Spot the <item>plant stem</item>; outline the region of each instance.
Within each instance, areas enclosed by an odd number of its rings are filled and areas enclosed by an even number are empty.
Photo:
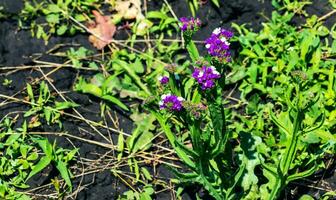
[[[290,169],[290,165],[292,162],[294,158],[297,148],[297,144],[299,133],[298,135],[301,124],[302,118],[302,113],[299,109],[297,112],[297,114],[294,123],[294,128],[293,133],[290,144],[288,148],[288,150],[286,150],[286,154],[284,165],[283,171],[282,171],[284,176],[287,177],[289,169]]]
[[[300,108],[298,107],[296,115],[294,122],[294,128],[292,133],[292,137],[290,138],[290,142],[286,149],[284,159],[284,163],[283,161],[281,165],[280,163],[280,175],[276,176],[276,183],[274,188],[272,189],[271,194],[269,200],[277,199],[284,187],[286,186],[287,182],[288,172],[290,168],[290,166],[293,161],[294,160],[297,149],[297,143],[299,135],[300,128],[303,116],[303,114]]]

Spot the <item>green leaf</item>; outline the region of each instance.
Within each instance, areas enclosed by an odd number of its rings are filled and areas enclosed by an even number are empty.
[[[57,102],[56,100],[55,105],[55,109],[60,110],[64,110],[70,108],[78,107],[79,105],[73,102],[68,102],[70,101],[64,102]]]
[[[56,32],[58,36],[59,35],[60,36],[65,34],[67,30],[67,25],[64,24],[62,25],[59,27],[58,27]]]
[[[59,19],[59,15],[57,14],[50,14],[46,16],[47,23],[48,22],[54,24],[58,24],[60,20]]]
[[[148,168],[142,167],[141,166],[141,171],[144,176],[147,180],[152,180],[152,178],[148,170],[146,169]]]
[[[38,159],[38,153],[36,152],[32,152],[34,153],[30,153],[30,154],[27,158],[28,161],[32,161]]]
[[[76,148],[67,153],[65,157],[64,156],[64,160],[66,163],[72,160],[77,152],[78,152],[78,149]]]
[[[120,133],[118,137],[118,144],[117,151],[122,152],[124,151],[124,139],[123,134]]]
[[[29,99],[32,103],[35,103],[34,95],[33,90],[30,84],[27,83],[27,91]]]
[[[304,35],[304,37],[300,45],[301,51],[301,59],[304,60],[305,60],[306,55],[308,52],[308,51],[314,40],[314,36],[310,35],[312,34],[306,33],[308,34]]]
[[[219,0],[212,0],[213,5],[214,3],[219,9],[220,5],[219,4]]]
[[[258,58],[258,56],[252,51],[248,49],[243,49],[240,53],[241,55],[245,55],[251,58]]]
[[[110,102],[114,104],[127,111],[129,110],[129,108],[117,98],[110,95],[105,95],[101,97],[101,98]]]
[[[48,4],[48,5],[47,9],[52,13],[59,13],[63,11],[55,4]]]
[[[133,70],[137,73],[144,73],[144,67],[140,59],[138,57],[133,64],[132,62],[130,65],[132,69],[133,67]]]
[[[150,11],[149,13],[148,11],[146,18],[151,19],[151,18],[160,19],[165,19],[169,17],[164,13],[160,11]]]
[[[154,115],[160,124],[168,139],[170,143],[174,148],[177,154],[183,162],[187,165],[192,169],[195,169],[195,165],[193,161],[190,158],[187,153],[177,146],[176,145],[176,137],[172,132],[170,126],[166,124],[166,121],[164,117],[158,113],[152,111],[151,113]]]
[[[197,48],[194,42],[190,39],[187,41],[186,42],[186,48],[192,61],[193,62],[197,62],[200,56],[199,55],[198,49]]]
[[[5,145],[11,146],[14,142],[18,140],[18,138],[23,134],[19,133],[11,133],[9,137],[7,139],[5,143]]]
[[[70,190],[72,190],[72,185],[68,169],[66,163],[65,163],[61,161],[57,161],[56,167],[60,173],[62,178],[63,178],[68,186],[69,186]]]
[[[120,60],[117,60],[113,62],[118,65],[124,69],[128,74],[142,90],[148,95],[150,95],[151,94],[146,85],[142,82],[140,78],[129,65],[125,62]]]
[[[314,198],[309,195],[306,194],[302,196],[298,199],[301,200],[314,200]]]
[[[97,86],[93,84],[87,83],[86,83],[84,79],[80,78],[82,79],[80,79],[78,84],[76,84],[75,89],[78,91],[85,93],[91,94],[97,97],[102,97],[103,93],[101,89]]]
[[[255,174],[254,171],[256,166],[260,164],[260,162],[258,158],[257,146],[261,144],[262,142],[261,138],[256,136],[254,136],[250,133],[240,132],[239,134],[241,137],[241,145],[240,145],[243,151],[243,154],[239,155],[241,162],[244,163],[245,167],[244,172],[242,178],[242,182],[241,184],[245,192],[249,190],[255,185],[258,183],[258,178]]]
[[[329,33],[329,32],[328,28],[322,25],[320,26],[319,26],[317,30],[317,34],[323,37],[327,36]]]
[[[76,14],[75,17],[76,20],[80,22],[85,22],[87,20],[83,14]]]
[[[45,156],[41,158],[37,164],[32,167],[32,170],[28,176],[26,180],[30,179],[33,176],[45,168],[50,164],[51,160],[48,156]]]
[[[51,144],[49,143],[48,139],[32,139],[36,142],[37,142],[40,147],[46,155],[51,161],[53,158],[53,148]]]
[[[332,54],[336,54],[336,40],[333,40],[332,47],[331,48],[331,52]]]
[[[140,150],[145,150],[151,147],[152,143],[152,140],[154,136],[150,131],[154,129],[155,127],[153,124],[155,117],[152,115],[147,115],[143,120],[137,123],[137,128],[133,131],[132,136],[127,139],[127,144],[129,148],[132,153],[138,152]]]
[[[133,160],[134,170],[136,181],[137,182],[138,182],[140,178],[140,174],[139,167],[138,163],[136,159],[131,159]]]

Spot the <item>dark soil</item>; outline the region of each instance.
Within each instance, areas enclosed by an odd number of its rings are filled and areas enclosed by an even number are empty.
[[[16,72],[8,74],[1,68],[6,67],[15,67],[19,68],[25,65],[34,65],[33,58],[37,53],[42,55],[41,60],[50,61],[58,63],[64,62],[61,58],[46,55],[44,53],[58,44],[79,44],[89,49],[93,49],[87,39],[87,35],[79,34],[73,37],[51,37],[47,46],[42,40],[31,37],[30,31],[24,30],[18,30],[17,16],[22,8],[23,4],[23,0],[0,0],[0,6],[3,6],[8,18],[0,21],[0,83],[5,79],[9,79],[13,81],[11,86],[4,86],[0,84],[0,94],[4,94],[10,96],[20,91],[32,80],[43,76],[38,70],[19,70]],[[264,16],[270,17],[273,9],[269,0],[264,0],[266,2],[246,0],[223,0],[219,9],[212,6],[210,1],[201,7],[197,14],[201,18],[203,25],[200,33],[196,35],[195,39],[202,40],[206,38],[214,28],[221,26],[230,29],[231,23],[246,24],[255,30],[260,29],[262,22],[266,20]],[[74,81],[78,75],[90,75],[90,73],[65,68],[53,73],[50,77],[59,91],[64,91],[67,98],[81,105],[78,109],[81,114],[86,118],[96,121],[101,120],[99,109],[99,100],[89,96],[73,92]],[[77,199],[90,200],[116,199],[126,188],[120,181],[115,178],[109,170],[99,173],[94,173],[84,176],[81,185],[89,184],[78,194]],[[61,137],[48,136],[50,140],[57,139],[58,145],[68,148],[80,148],[79,153],[82,157],[90,159],[97,159],[97,153],[102,155],[106,153],[108,149],[79,141],[73,140],[73,144]],[[63,130],[73,135],[102,142],[105,140],[95,134],[89,134],[81,130],[83,129],[93,131],[86,123],[67,117],[62,117]],[[178,17],[186,16],[190,16],[190,12],[185,0],[168,0]],[[309,6],[308,12],[321,16],[328,12],[327,4],[325,0],[315,0],[313,5]],[[11,103],[4,106],[0,107],[0,118],[14,111],[25,111],[29,109],[26,105],[17,103]],[[126,115],[119,113],[120,127],[125,133],[131,133],[133,127],[130,120]],[[50,177],[42,176],[41,173],[28,182],[33,188],[50,182]],[[332,188],[336,188],[336,184],[335,167],[326,174],[324,174],[324,182]],[[45,124],[34,131],[49,132],[60,132],[58,126],[49,126]],[[148,2],[148,9],[160,9],[163,1],[152,0]],[[163,166],[160,166],[158,171],[160,175],[169,178],[173,175]],[[309,189],[311,194],[317,194],[318,190],[301,186],[297,189],[305,194]],[[197,191],[191,188],[189,194],[184,195],[185,199],[193,199]],[[170,193],[160,193],[156,199],[171,199]],[[329,26],[334,24],[335,20],[329,19],[325,22]],[[49,168],[45,170],[51,174],[56,173],[55,169]],[[81,180],[77,178],[74,182],[74,189],[78,185]],[[99,129],[105,136],[109,135],[105,129]],[[296,195],[285,199],[299,199]],[[43,69],[44,73],[48,73],[52,69]],[[291,188],[296,188],[299,184],[293,184]],[[122,38],[126,36],[120,33],[118,37]],[[113,127],[112,122],[108,121],[108,125]],[[19,94],[18,98],[23,98]],[[23,113],[19,114],[22,118]],[[114,137],[114,141],[118,140]]]

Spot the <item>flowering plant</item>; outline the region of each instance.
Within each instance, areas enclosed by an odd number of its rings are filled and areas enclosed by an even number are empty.
[[[224,72],[226,63],[229,61],[229,41],[233,34],[225,29],[220,28],[215,30],[213,34],[206,40],[206,47],[208,47],[209,53],[205,58],[201,57],[191,37],[199,27],[200,23],[199,19],[193,19],[181,18],[181,28],[186,44],[186,48],[192,61],[192,68],[186,67],[182,70],[177,66],[168,66],[167,71],[170,77],[164,76],[160,76],[159,81],[163,88],[161,99],[159,101],[159,110],[152,111],[158,120],[167,137],[177,154],[190,170],[190,173],[183,173],[173,170],[182,182],[197,182],[204,186],[211,195],[217,199],[227,199],[235,197],[234,190],[236,181],[226,181],[227,177],[222,176],[224,168],[228,172],[237,176],[234,180],[238,180],[243,169],[243,165],[237,169],[233,169],[228,166],[235,161],[230,159],[223,154],[226,148],[231,148],[228,142],[230,135],[226,128],[226,119],[223,100],[223,94],[225,83],[225,77]],[[178,133],[174,132],[178,130],[188,134],[187,138],[180,137]],[[169,121],[175,121],[173,126]],[[223,163],[229,164],[227,166],[223,166]],[[221,165],[223,169],[219,168]]]
[[[191,61],[191,66],[181,66],[171,65],[166,68],[168,76],[159,77],[159,83],[163,86],[161,99],[157,102],[159,109],[151,109],[179,158],[189,170],[182,173],[174,169],[180,183],[197,183],[203,186],[211,196],[218,200],[227,199],[262,199],[273,200],[278,198],[285,187],[289,182],[309,176],[322,166],[321,158],[324,154],[312,150],[310,143],[316,143],[317,136],[312,136],[318,131],[323,132],[324,124],[324,114],[320,112],[319,93],[313,88],[309,88],[310,84],[304,72],[292,72],[293,77],[287,77],[291,84],[283,86],[286,94],[279,96],[279,101],[274,104],[263,105],[263,111],[252,116],[235,115],[241,122],[231,121],[235,112],[224,107],[225,101],[223,91],[225,91],[225,69],[231,60],[230,47],[230,39],[234,36],[231,32],[221,28],[216,28],[205,42],[208,55],[201,57],[191,37],[195,30],[191,30],[191,26],[181,27]],[[330,142],[322,146],[321,152],[331,152],[336,143]],[[273,113],[274,105],[282,105],[277,114]],[[261,177],[256,176],[254,169],[259,166]],[[263,133],[265,136],[275,134],[270,138],[262,138]],[[258,117],[257,122],[250,119]],[[273,128],[268,130],[262,126]],[[268,120],[268,124],[262,120]],[[274,139],[279,135],[280,139]]]

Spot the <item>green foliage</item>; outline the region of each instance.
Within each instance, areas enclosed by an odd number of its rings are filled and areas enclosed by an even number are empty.
[[[0,199],[29,199],[31,198],[17,190],[19,190],[30,188],[26,183],[27,180],[44,169],[50,164],[54,164],[70,189],[71,189],[71,184],[70,173],[68,167],[68,163],[72,160],[78,149],[70,150],[63,149],[55,146],[56,143],[52,146],[47,139],[34,135],[28,135],[27,131],[28,127],[26,123],[23,123],[22,128],[12,129],[13,123],[10,118],[5,118],[0,125],[0,153],[1,157],[0,168]],[[39,153],[41,149],[43,153]]]
[[[6,78],[5,80],[4,78],[2,85],[5,86],[10,86],[12,84],[12,80]]]
[[[92,52],[87,49],[83,47],[78,48],[80,49],[75,50],[74,48],[70,48],[66,53],[66,55],[70,60],[74,68],[79,68],[83,67],[83,64],[81,60],[85,59],[87,56],[92,55]],[[89,67],[94,69],[98,69],[97,65],[93,62],[92,61],[89,65]]]
[[[286,1],[287,11],[282,15],[274,11],[270,22],[263,23],[263,29],[258,33],[254,33],[243,26],[233,25],[239,34],[234,40],[240,43],[241,47],[237,61],[229,64],[231,72],[228,76],[224,75],[224,65],[210,58],[201,58],[190,37],[185,38],[187,50],[194,65],[198,62],[206,62],[214,66],[227,80],[221,79],[216,88],[209,91],[200,91],[190,76],[191,72],[187,69],[182,72],[170,71],[170,77],[169,86],[164,89],[163,93],[169,92],[185,98],[184,110],[178,113],[160,112],[153,108],[152,112],[156,117],[176,153],[188,169],[188,173],[182,173],[173,169],[181,185],[186,184],[200,183],[215,199],[277,199],[290,182],[308,177],[324,167],[324,160],[327,155],[335,153],[336,138],[332,131],[335,125],[335,101],[334,42],[327,37],[335,38],[331,32],[314,16],[310,17],[300,30],[291,24],[292,17],[296,14],[303,14],[300,10],[306,4],[292,4]],[[241,93],[242,101],[246,103],[245,109],[246,113],[238,113],[234,110],[225,111],[223,97],[224,83],[231,84],[237,84]],[[206,104],[208,109],[197,116],[191,105],[201,103]],[[239,144],[233,146],[227,140],[237,140]],[[256,169],[262,170],[262,174],[257,174]]]
[[[60,128],[62,125],[60,119],[62,111],[71,108],[73,108],[79,106],[75,103],[67,101],[63,102],[60,102],[54,101],[54,97],[51,94],[49,90],[48,86],[45,82],[41,82],[39,90],[39,94],[38,98],[35,98],[32,86],[29,84],[27,84],[27,92],[29,101],[32,108],[24,114],[24,118],[25,117],[33,116],[38,117],[33,119],[29,125],[29,127],[36,127],[40,125],[41,123],[39,120],[39,118],[44,118],[47,124],[51,124],[58,123]]]
[[[229,143],[227,142],[230,135],[226,128],[226,117],[224,109],[224,103],[222,99],[224,84],[224,76],[220,81],[220,86],[210,91],[203,91],[196,86],[195,82],[191,82],[190,71],[184,73],[170,72],[171,81],[167,91],[172,91],[178,95],[183,94],[187,101],[185,104],[186,110],[176,115],[170,114],[168,111],[163,113],[153,110],[152,112],[156,117],[171,144],[179,157],[188,168],[189,173],[183,173],[173,170],[181,184],[199,183],[216,199],[235,199],[238,195],[234,193],[236,186],[243,174],[245,167],[245,162],[236,168],[231,168],[235,160],[231,157],[224,155],[224,151],[231,148]],[[199,56],[198,50],[190,39],[186,39],[189,54],[193,61],[202,60]],[[215,66],[220,73],[224,73],[224,64],[208,59],[207,61]],[[204,110],[194,110],[194,105],[200,104],[207,105],[208,109]],[[179,130],[186,133],[188,137],[181,137],[185,134],[178,135],[174,133],[174,130]],[[186,142],[190,143],[191,148],[185,145]],[[175,85],[179,82],[183,84],[180,86]]]
[[[247,168],[241,183],[244,190],[244,199],[256,198],[265,199],[277,199],[289,182],[307,177],[324,167],[323,159],[329,154],[334,154],[336,138],[332,131],[334,129],[335,97],[334,93],[335,87],[334,57],[333,44],[336,37],[314,16],[308,17],[306,22],[301,29],[290,24],[294,14],[305,14],[298,11],[308,2],[284,1],[287,5],[285,13],[281,15],[274,10],[271,21],[263,23],[263,28],[258,34],[244,27],[232,24],[239,34],[235,39],[240,43],[241,47],[238,58],[238,62],[231,64],[232,76],[227,77],[229,83],[239,83],[239,88],[241,92],[241,98],[248,104],[245,108],[246,114],[242,115],[235,113],[234,117],[239,121],[230,125],[230,129],[234,130],[242,141],[248,135],[250,143],[251,156],[249,160],[251,169],[262,167],[264,177],[256,175]],[[240,146],[242,152],[246,151],[242,142]],[[266,177],[267,183],[257,186],[259,182],[264,182]],[[259,144],[257,148],[253,148],[255,141]],[[291,10],[289,5],[297,7]],[[295,3],[302,3],[298,8]],[[278,9],[285,9],[279,6]]]
[[[150,197],[154,194],[154,190],[151,185],[146,185],[141,192],[131,191],[132,190],[124,192],[121,196],[119,196],[118,200],[149,200],[153,199]]]
[[[308,16],[308,15],[304,9],[305,6],[312,4],[312,1],[310,0],[305,1],[291,0],[272,0],[272,5],[276,8],[280,10],[286,10],[293,13],[301,15]]]
[[[68,0],[39,1],[33,0],[24,0],[24,7],[20,15],[21,22],[19,23],[23,26],[26,22],[31,22],[29,26],[32,32],[32,35],[38,37],[36,38],[41,38],[47,42],[52,34],[56,34],[60,36],[66,34],[73,35],[79,31],[84,32],[83,28],[73,23],[69,18],[72,17],[79,22],[83,22],[89,20],[88,16],[84,13],[91,13],[91,10],[96,9],[100,6],[101,0],[74,0],[76,1]],[[38,23],[37,18],[41,16],[45,17],[44,18],[46,23]]]
[[[214,199],[277,199],[289,183],[308,177],[324,167],[326,155],[335,153],[336,138],[334,133],[336,112],[336,89],[335,76],[336,36],[335,25],[328,29],[317,16],[308,16],[304,9],[311,1],[272,0],[272,4],[279,10],[273,12],[270,20],[262,24],[261,32],[254,32],[243,25],[232,24],[238,33],[233,42],[241,44],[236,60],[231,63],[221,63],[209,57],[201,57],[191,37],[185,37],[185,47],[192,61],[186,60],[186,56],[177,54],[182,48],[178,41],[171,40],[167,43],[166,37],[173,37],[178,28],[176,19],[169,14],[170,10],[165,6],[159,11],[149,11],[142,20],[136,19],[132,27],[132,35],[123,45],[129,49],[115,49],[110,53],[104,53],[102,60],[93,58],[92,52],[82,47],[78,49],[71,48],[65,54],[74,68],[83,69],[88,67],[99,72],[88,78],[79,77],[74,90],[101,98],[101,116],[112,105],[132,113],[131,118],[135,125],[131,135],[127,139],[123,133],[119,133],[117,145],[117,164],[110,170],[116,177],[120,177],[125,173],[117,169],[119,164],[126,160],[132,175],[126,176],[135,184],[143,185],[141,191],[133,188],[122,195],[118,199],[151,199],[154,194],[155,179],[137,156],[146,153],[156,146],[153,141],[159,131],[163,131],[179,159],[185,166],[183,172],[172,169],[178,179],[179,186],[199,183]],[[0,183],[0,197],[28,198],[17,192],[14,187],[27,187],[23,182],[52,164],[56,167],[67,185],[71,190],[71,175],[67,164],[74,156],[76,150],[68,151],[51,144],[46,139],[29,137],[29,148],[24,145],[20,138],[28,138],[23,134],[14,133],[0,143],[0,149],[9,146],[7,153],[15,150],[20,159],[29,154],[38,156],[33,161],[21,162],[19,169],[23,172],[20,180],[13,179]],[[84,14],[99,6],[99,0],[71,1],[58,1],[53,3],[41,2],[26,3],[23,13],[25,21],[43,15],[46,21],[46,25],[32,23],[32,27],[37,36],[47,40],[51,34],[71,34],[82,28],[69,22],[70,16],[74,16],[77,21],[82,22],[90,18]],[[42,82],[39,89],[39,96],[34,95],[32,86],[27,85],[28,99],[32,107],[24,116],[33,116],[28,127],[35,127],[41,124],[38,118],[44,118],[48,124],[57,123],[61,125],[60,118],[63,110],[78,106],[71,102],[55,102],[46,84]],[[190,65],[197,66],[200,61],[214,66],[222,75],[216,87],[209,91],[202,91],[191,76]],[[184,97],[186,101],[184,105],[185,109],[180,113],[172,113],[158,110],[157,105],[160,94],[169,92]],[[224,91],[235,84],[239,88],[241,97],[235,106],[224,97]],[[305,16],[306,22],[299,27],[293,26],[292,20],[296,14]],[[159,85],[156,79],[160,75],[169,75],[169,85]],[[198,0],[187,0],[194,16],[199,6]],[[140,37],[148,46],[141,51],[133,48]],[[52,179],[56,190],[60,192],[60,182],[56,179]],[[335,195],[331,192],[324,195],[323,200]],[[197,105],[206,105],[204,110],[196,110]],[[143,103],[134,105],[123,103],[127,101]],[[213,4],[219,7],[219,1],[212,0]],[[311,199],[307,194],[299,199]],[[331,6],[335,7],[334,0],[329,0]],[[154,40],[146,40],[150,34]],[[42,149],[43,155],[35,153]],[[176,65],[167,65],[167,63],[179,63]],[[121,21],[120,17],[111,19]],[[181,194],[183,189],[179,189],[177,193]],[[16,142],[21,143],[18,148]]]

